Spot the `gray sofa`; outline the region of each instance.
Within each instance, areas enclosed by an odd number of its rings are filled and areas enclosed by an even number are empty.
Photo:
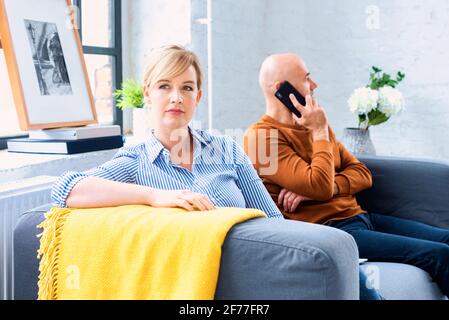
[[[234,226],[226,237],[223,247],[220,272],[215,299],[359,299],[358,269],[358,251],[354,240],[348,233],[329,227],[287,220],[281,221],[270,219],[255,219]],[[359,194],[359,201],[365,209],[373,212],[398,216],[421,221],[434,225],[449,228],[449,163],[425,160],[384,157],[358,157],[373,171],[374,187]],[[442,293],[426,272],[412,266],[394,263],[383,263],[372,261],[362,265],[372,283],[378,286],[381,293],[386,299],[445,299]],[[35,227],[43,219],[44,213],[52,206],[48,205],[25,213],[20,219],[14,231],[14,299],[36,299],[37,295],[38,261],[36,257],[39,241],[35,236],[40,232]]]

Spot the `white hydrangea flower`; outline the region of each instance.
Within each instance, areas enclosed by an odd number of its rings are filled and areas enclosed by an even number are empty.
[[[379,103],[378,110],[385,114],[388,117],[401,111],[404,107],[404,101],[402,93],[398,90],[389,86],[385,86],[379,89]]]
[[[377,107],[379,94],[377,90],[373,90],[367,87],[363,87],[361,88],[355,89],[352,95],[348,100],[348,105],[352,113],[359,114],[366,114]]]

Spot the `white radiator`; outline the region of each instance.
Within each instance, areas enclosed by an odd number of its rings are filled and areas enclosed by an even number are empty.
[[[14,279],[13,242],[13,234],[14,228],[21,214],[31,209],[44,204],[50,203],[50,196],[51,186],[57,177],[45,176],[40,176],[34,178],[28,179],[18,182],[4,184],[0,184],[0,211],[1,219],[0,238],[1,242],[0,249],[0,300],[6,300],[13,299],[14,286],[13,277]]]

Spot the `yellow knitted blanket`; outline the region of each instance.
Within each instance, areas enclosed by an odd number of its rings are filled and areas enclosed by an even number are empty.
[[[40,259],[38,299],[213,299],[218,278],[221,254],[221,247],[227,233],[233,225],[255,217],[267,217],[263,212],[255,209],[221,208],[204,212],[197,211],[191,212],[176,208],[156,208],[140,205],[130,205],[118,207],[89,209],[76,209],[54,208],[46,214],[46,219],[38,227],[43,228],[38,255]]]

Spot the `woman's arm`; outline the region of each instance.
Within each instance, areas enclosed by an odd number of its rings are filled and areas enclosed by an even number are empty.
[[[242,192],[245,199],[247,208],[253,208],[258,209],[266,213],[269,218],[284,218],[263,184],[259,177],[252,179],[248,179],[248,174],[250,170],[254,170],[254,173],[257,175],[253,167],[248,167],[246,168],[240,168],[239,171],[245,171],[246,173],[242,175],[242,178],[240,178],[238,184]]]
[[[54,185],[52,191],[52,200],[58,205],[62,207],[75,207],[79,208],[94,207],[103,207],[136,204],[150,205],[156,207],[179,207],[184,208],[190,211],[195,210],[213,210],[214,206],[207,196],[187,190],[164,190],[154,189],[150,187],[135,184],[136,177],[138,169],[138,157],[136,153],[126,149],[121,149],[113,159],[93,169],[83,172],[68,172],[61,176]]]
[[[190,211],[197,210],[211,210],[215,208],[208,198],[204,195],[186,190],[161,190],[135,184],[112,181],[96,177],[87,177],[76,184],[70,193],[66,202],[68,207],[82,208],[105,207],[138,204],[149,205],[156,207],[180,207]]]
[[[105,207],[136,204],[145,204],[150,205],[154,196],[155,190],[150,187],[127,183],[113,181],[93,176],[89,176],[81,180],[73,187],[66,200],[66,205],[69,207],[82,208]]]
[[[270,218],[283,218],[283,216],[274,202],[257,173],[250,160],[246,155],[241,147],[236,143],[234,143],[234,157],[238,179],[237,184],[241,191],[245,199],[247,208],[255,208],[265,212]]]
[[[67,201],[72,192],[81,182],[89,177],[94,177],[113,182],[130,183],[134,183],[138,164],[137,155],[125,149],[119,151],[113,159],[95,168],[82,172],[69,171],[59,177],[52,189],[52,201],[61,207],[68,207]],[[95,184],[87,183],[88,187],[82,188],[76,192],[77,199],[84,197],[89,198],[97,196],[103,198],[101,188],[97,188]],[[89,186],[93,186],[92,192]],[[107,204],[103,200],[102,205]],[[75,203],[79,203],[78,199]]]

